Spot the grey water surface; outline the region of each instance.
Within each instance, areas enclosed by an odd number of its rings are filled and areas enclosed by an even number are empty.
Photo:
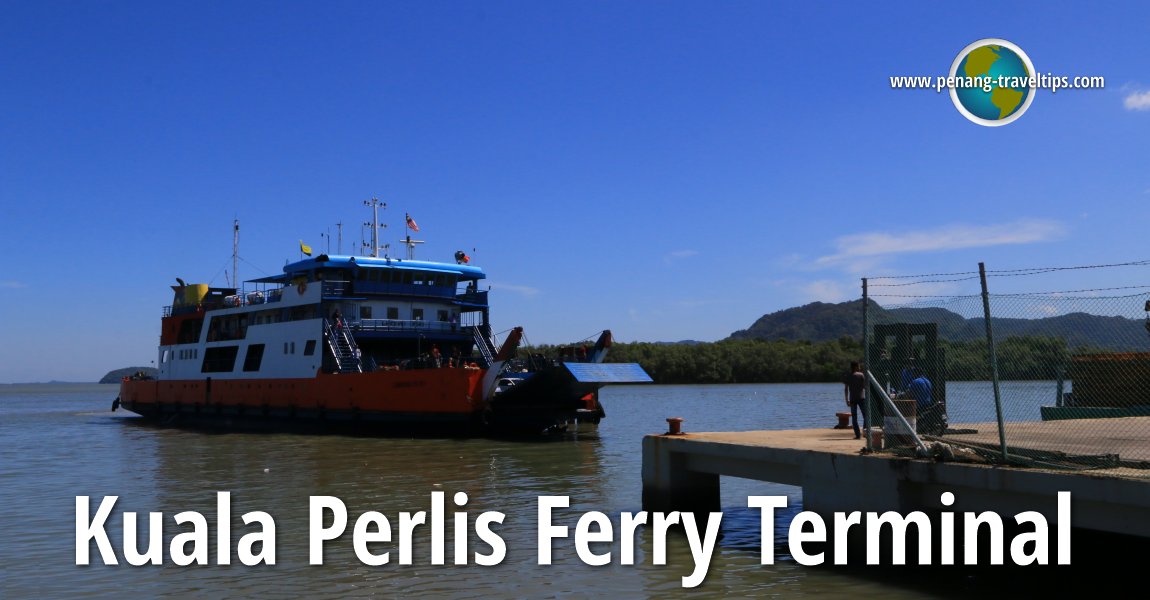
[[[634,565],[622,565],[617,526],[613,542],[593,545],[597,553],[612,551],[611,564],[591,567],[579,559],[572,538],[554,540],[551,565],[538,565],[537,509],[540,496],[569,496],[571,507],[554,511],[554,524],[574,528],[582,513],[602,511],[618,526],[620,513],[641,511],[641,438],[667,429],[665,417],[682,416],[686,432],[830,427],[843,404],[841,384],[784,384],[705,386],[613,386],[600,394],[608,414],[597,433],[540,440],[385,438],[265,433],[208,432],[149,426],[125,411],[110,412],[116,385],[39,384],[0,386],[0,521],[4,524],[0,555],[4,598],[122,597],[128,593],[149,597],[391,597],[413,594],[455,598],[634,597],[741,597],[823,595],[837,596],[930,597],[941,591],[928,582],[910,582],[864,570],[802,567],[786,556],[785,525],[802,507],[798,488],[724,478],[722,535],[703,585],[684,590],[681,579],[695,569],[686,536],[672,534],[667,543],[668,565],[654,565],[652,531],[642,527],[636,536]],[[432,492],[446,492],[445,565],[431,565],[431,535],[427,526],[415,529],[413,565],[398,565],[398,513],[430,510]],[[92,514],[105,496],[120,497],[105,528],[121,564],[104,565],[94,542],[90,544],[91,566],[76,565],[77,496],[90,496]],[[309,497],[336,496],[347,506],[347,533],[325,544],[323,565],[309,565]],[[140,546],[147,544],[147,512],[163,513],[163,565],[131,566],[124,561],[122,513],[138,512]],[[209,524],[208,565],[175,566],[169,556],[169,540],[192,527],[174,523],[176,513],[200,512]],[[391,563],[369,567],[357,559],[351,540],[355,519],[368,510],[384,514],[393,529],[392,542],[373,543],[372,552],[390,552]],[[238,559],[237,543],[259,527],[243,525],[242,516],[249,511],[264,511],[275,521],[275,565],[244,566]],[[760,565],[760,513],[746,507],[749,495],[786,495],[791,505],[777,516],[775,565]],[[506,514],[502,524],[492,528],[506,544],[506,558],[496,566],[479,566],[470,553],[491,551],[472,530],[476,516],[488,510]],[[230,492],[229,565],[217,565],[217,494]],[[469,514],[468,565],[454,565],[452,513],[458,510]],[[455,492],[466,492],[469,501],[461,509],[452,502]],[[962,384],[951,384],[951,399],[962,396]]]

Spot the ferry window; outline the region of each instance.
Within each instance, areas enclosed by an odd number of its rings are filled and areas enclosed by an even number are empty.
[[[414,308],[412,311],[412,316],[413,320],[423,320],[424,312],[422,308]]]
[[[180,344],[198,342],[199,340],[203,323],[203,319],[191,319],[182,322],[178,333],[176,342]]]
[[[290,343],[290,352],[291,354],[295,354],[296,350],[294,341]]]
[[[387,307],[386,318],[392,320],[399,320],[399,312],[398,307]]]
[[[359,306],[359,319],[372,319],[372,306]]]
[[[284,354],[288,354],[288,352],[289,346],[287,342],[284,342],[284,351],[283,349]]]
[[[247,349],[243,369],[246,372],[259,371],[265,346],[264,344],[252,344]]]
[[[238,346],[211,347],[206,350],[201,369],[201,372],[230,372],[234,370],[236,358],[238,353]]]
[[[162,354],[161,361],[160,360],[161,363],[168,362],[169,360],[169,350],[164,350]]]
[[[305,345],[304,352],[303,352],[305,356],[310,356],[314,355],[316,346],[316,340],[308,340]]]
[[[437,321],[444,322],[448,321],[448,310],[439,310],[437,314]]]

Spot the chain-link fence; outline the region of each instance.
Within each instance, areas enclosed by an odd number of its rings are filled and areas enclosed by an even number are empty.
[[[875,450],[931,455],[941,459],[1061,469],[1107,469],[1121,475],[1150,476],[1150,285],[1035,292],[1018,290],[1061,289],[1066,280],[1092,280],[1120,269],[1142,267],[1143,275],[1148,262],[1113,265],[998,271],[989,270],[905,277],[882,277],[863,279],[865,361],[870,382],[868,446]],[[1084,277],[1069,277],[1067,271],[1094,269]]]

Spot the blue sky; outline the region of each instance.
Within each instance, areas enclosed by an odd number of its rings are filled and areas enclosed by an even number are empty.
[[[365,199],[375,196],[388,203],[386,239],[397,243],[406,211],[421,224],[419,259],[446,260],[463,248],[489,273],[496,330],[522,324],[531,343],[571,342],[610,327],[620,340],[718,340],[769,312],[806,303],[858,298],[860,277],[971,270],[981,261],[999,269],[1144,260],[1150,196],[1150,37],[1150,7],[1143,4],[885,3],[879,8],[829,3],[721,2],[0,2],[0,234],[9,255],[0,282],[0,382],[96,379],[109,369],[153,361],[162,307],[176,278],[222,285],[230,265],[232,219],[241,221],[241,279],[280,271],[286,259],[298,259],[298,239],[325,250],[322,234],[343,221],[345,251],[359,241]],[[945,93],[890,89],[891,75],[946,75],[959,49],[988,36],[1020,45],[1043,74],[1105,76],[1105,90],[1039,91],[1028,112],[1011,125],[987,129],[964,120]],[[1140,285],[1127,270],[1065,285]]]

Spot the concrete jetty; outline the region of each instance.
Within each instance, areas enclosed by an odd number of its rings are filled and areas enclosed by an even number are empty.
[[[864,440],[855,440],[852,431],[829,429],[694,433],[646,436],[643,441],[643,509],[650,511],[718,512],[720,477],[737,477],[800,486],[803,493],[803,508],[826,516],[839,511],[894,511],[904,514],[918,510],[929,513],[994,511],[1005,519],[1024,511],[1039,511],[1052,524],[1056,522],[1057,492],[1072,492],[1071,521],[1074,528],[1150,538],[1150,470],[1125,468],[1074,471],[1025,468],[905,458],[886,453],[862,453]],[[1150,418],[1144,426],[1125,428],[1120,439],[1099,442],[1110,452],[1142,458],[1150,453]],[[1037,438],[1057,434],[1057,430],[1038,424],[1008,424]],[[955,504],[945,508],[939,499],[945,491],[955,494]],[[1066,421],[1054,426],[1067,429]]]

